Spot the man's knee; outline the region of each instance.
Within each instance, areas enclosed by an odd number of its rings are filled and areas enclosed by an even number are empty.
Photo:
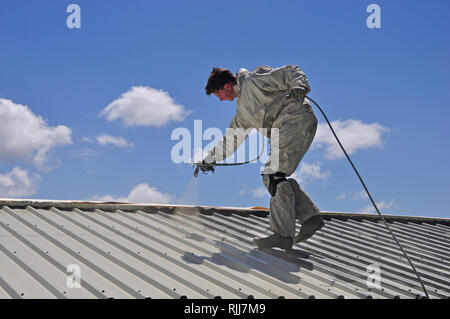
[[[263,182],[272,197],[275,196],[278,184],[282,182],[287,181],[286,176],[285,174],[281,172],[276,172],[278,173],[270,174],[262,174],[262,176]]]

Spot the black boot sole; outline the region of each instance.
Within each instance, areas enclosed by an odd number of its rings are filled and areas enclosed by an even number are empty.
[[[257,239],[253,239],[253,243],[258,249],[273,248],[280,248],[285,250],[289,250],[292,249],[293,244],[285,244],[275,245],[269,246],[271,245],[265,245],[262,243],[261,243],[259,238],[255,238]]]

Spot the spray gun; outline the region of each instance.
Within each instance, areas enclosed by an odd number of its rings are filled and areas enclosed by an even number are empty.
[[[214,171],[214,167],[216,164],[215,162],[209,163],[203,160],[203,161],[192,164],[194,168],[195,166],[194,177],[197,177],[200,169],[204,174],[205,174],[212,175],[207,173],[211,171],[213,175]]]
[[[254,159],[243,162],[235,163],[215,163],[217,162],[208,163],[204,160],[193,164],[193,168],[195,166],[194,177],[197,177],[200,169],[204,174],[211,175],[214,174],[215,169],[213,168],[216,166],[236,166],[248,164],[248,163],[253,162],[259,159],[263,153],[264,149],[264,145],[263,145],[261,153]],[[208,174],[208,172],[213,172],[210,174]]]

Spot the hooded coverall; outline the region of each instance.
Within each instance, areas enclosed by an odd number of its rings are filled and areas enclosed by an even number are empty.
[[[242,67],[236,74],[237,82],[233,89],[237,95],[236,114],[228,127],[235,129],[240,128],[246,131],[243,136],[236,136],[236,131],[228,130],[221,141],[211,150],[205,158],[207,162],[220,162],[235,152],[244,141],[251,129],[267,128],[267,136],[270,140],[271,150],[269,159],[261,173],[263,177],[263,183],[270,192],[271,175],[277,173],[284,173],[286,177],[294,173],[301,160],[313,141],[317,127],[317,119],[309,103],[303,97],[300,101],[289,94],[292,89],[303,88],[306,96],[310,89],[306,76],[298,66],[288,65],[280,68],[273,68],[266,66],[261,66],[250,72]],[[276,185],[276,191],[270,201],[270,225],[273,232],[285,237],[295,237],[295,217],[301,224],[312,216],[319,214],[319,210],[312,200],[293,178],[284,179]],[[273,143],[270,134],[278,133],[278,143]]]

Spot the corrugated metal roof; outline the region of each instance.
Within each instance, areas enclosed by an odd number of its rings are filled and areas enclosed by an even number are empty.
[[[254,237],[270,235],[267,211],[251,209],[58,201],[0,200],[0,298],[179,298],[185,296],[189,298],[280,298],[396,298],[413,298],[424,295],[418,280],[383,224],[373,215],[322,212],[326,225],[306,242],[294,246],[293,250],[286,252],[278,249],[256,250],[251,241]],[[450,220],[399,216],[385,216],[419,272],[431,298],[448,298],[450,294]],[[74,268],[80,271],[80,288],[69,288],[74,286]]]

